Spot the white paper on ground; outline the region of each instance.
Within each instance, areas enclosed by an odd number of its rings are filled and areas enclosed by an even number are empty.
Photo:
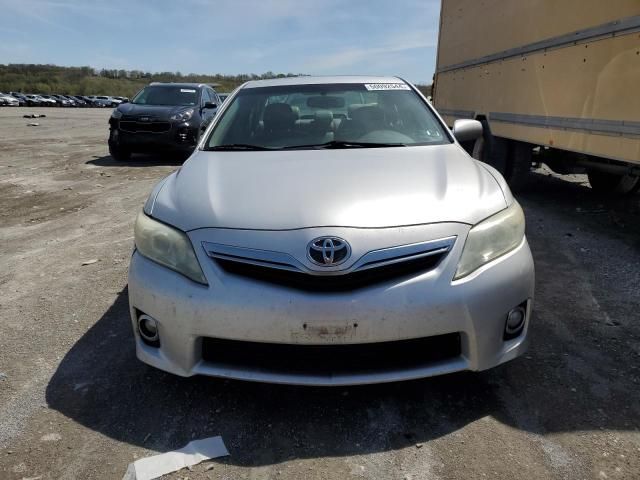
[[[152,480],[169,473],[174,472],[186,467],[195,465],[205,460],[218,457],[230,455],[221,437],[217,436],[192,441],[181,449],[153,456],[140,459],[130,464],[122,480]]]

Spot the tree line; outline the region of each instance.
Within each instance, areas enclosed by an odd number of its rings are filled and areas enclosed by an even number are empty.
[[[174,72],[146,72],[139,70],[107,69],[97,69],[87,66],[75,67],[35,64],[0,64],[0,92],[16,91],[25,93],[83,95],[110,95],[131,97],[150,82],[179,82],[217,84],[216,89],[220,92],[229,92],[239,85],[250,80],[255,80],[299,76],[303,74],[266,72],[262,74],[241,74],[235,75],[213,74],[206,75],[202,74]],[[417,85],[427,96],[431,90],[430,86]]]
[[[52,65],[26,64],[14,64],[4,65],[0,64],[0,92],[16,91],[25,93],[87,95],[110,95],[131,97],[144,86],[152,82],[179,82],[217,84],[217,91],[226,92],[249,80],[298,76],[292,73],[275,73],[270,71],[262,74],[244,74],[234,75],[214,74],[210,75],[175,72],[158,72],[154,73],[137,70],[96,69],[87,66],[77,67],[67,67]]]

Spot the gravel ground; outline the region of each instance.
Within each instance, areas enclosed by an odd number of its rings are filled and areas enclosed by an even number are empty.
[[[127,315],[126,270],[132,246],[132,221],[154,183],[179,165],[170,159],[143,156],[122,164],[109,158],[106,147],[108,110],[97,110],[0,108],[0,439],[0,479],[121,479],[131,460],[181,447],[192,439],[222,434],[231,455],[167,476],[174,479],[325,478],[403,479],[536,478],[640,478],[640,204],[638,197],[616,201],[593,196],[583,176],[558,178],[543,171],[537,172],[533,190],[518,197],[527,213],[528,235],[537,267],[537,294],[528,355],[489,372],[460,374],[404,383],[352,388],[305,388],[263,385],[204,378],[178,379],[137,362]],[[28,111],[48,114],[37,121],[21,118]]]

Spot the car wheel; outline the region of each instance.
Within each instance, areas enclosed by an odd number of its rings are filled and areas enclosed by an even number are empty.
[[[590,184],[594,192],[602,194],[621,195],[630,195],[640,190],[640,176],[625,174],[617,174],[593,170],[589,170],[587,173]]]
[[[108,144],[109,148],[109,152],[112,158],[116,161],[122,162],[129,160],[131,156],[131,152],[127,149],[120,145],[118,139],[117,131],[111,130],[109,139]]]

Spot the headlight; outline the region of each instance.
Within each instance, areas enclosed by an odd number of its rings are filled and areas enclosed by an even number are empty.
[[[206,285],[207,282],[197,259],[192,245],[186,234],[180,231],[152,219],[142,212],[137,215],[134,232],[135,244],[140,254],[197,282]]]
[[[171,120],[182,121],[188,121],[192,116],[194,112],[194,110],[192,109],[188,109],[181,112],[177,113],[170,117]]]
[[[113,110],[111,114],[111,118],[116,119],[120,119],[122,116],[122,112],[120,112],[117,108]]]
[[[518,203],[514,201],[510,207],[488,218],[471,228],[467,237],[454,279],[455,280],[465,276],[487,263],[503,255],[516,248],[521,242],[524,236],[525,228],[525,219],[522,209]]]

